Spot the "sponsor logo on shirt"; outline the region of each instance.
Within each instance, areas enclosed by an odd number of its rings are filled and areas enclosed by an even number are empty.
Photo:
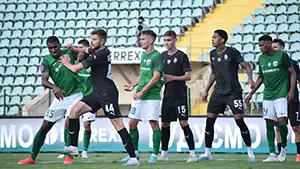
[[[278,61],[274,61],[273,64],[274,67],[277,67],[278,65]]]

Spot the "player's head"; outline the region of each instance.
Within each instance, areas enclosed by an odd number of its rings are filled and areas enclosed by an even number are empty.
[[[156,39],[156,35],[157,36],[152,30],[144,30],[143,32],[142,30],[140,44],[141,44],[141,48],[146,49],[150,48],[149,47],[149,46],[153,46]]]
[[[171,30],[167,31],[166,31],[164,35],[164,46],[169,50],[175,46],[177,41],[177,37],[175,32]]]
[[[107,34],[105,30],[100,28],[96,29],[94,29],[91,33],[91,42],[90,44],[92,49],[97,50],[100,48],[104,47],[105,46],[105,42],[107,38]]]
[[[61,53],[60,49],[61,47],[61,45],[58,38],[55,36],[50,36],[49,38],[48,36],[46,43],[47,43],[47,47],[50,53],[53,57],[59,57]]]
[[[274,39],[272,43],[272,48],[275,50],[279,50],[284,51],[285,45],[284,41],[281,39]]]
[[[212,43],[213,47],[217,47],[221,45],[221,44],[225,44],[226,43],[228,39],[228,35],[226,31],[221,29],[217,29],[219,30],[215,30],[213,35],[212,38]]]
[[[259,47],[262,53],[266,53],[271,50],[272,50],[272,37],[268,35],[264,35],[260,37],[259,40]]]
[[[84,39],[82,39],[78,42],[77,47],[80,48],[89,47],[90,46],[88,40]]]

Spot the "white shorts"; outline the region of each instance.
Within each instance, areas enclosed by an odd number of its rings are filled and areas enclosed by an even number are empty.
[[[84,123],[85,122],[94,122],[96,119],[96,113],[93,113],[89,112],[84,114],[81,116],[81,117]]]
[[[67,111],[68,112],[69,112],[71,108],[83,98],[83,96],[82,92],[77,92],[79,93],[76,93],[67,97],[64,97],[63,100],[59,101],[58,99],[54,98],[54,99],[50,106],[45,114],[44,119],[50,122],[56,122],[62,118],[64,118]]]
[[[277,118],[288,117],[288,106],[287,99],[285,98],[280,98],[272,101],[271,100],[267,100],[263,101],[263,115],[265,119],[268,119],[277,121]]]
[[[136,100],[132,102],[131,109],[128,116],[130,118],[139,120],[144,122],[152,120],[155,121],[159,121],[160,110],[160,106],[161,100]]]

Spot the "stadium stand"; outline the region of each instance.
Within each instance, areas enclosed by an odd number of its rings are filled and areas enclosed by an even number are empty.
[[[135,30],[138,23],[136,18],[143,16],[147,25],[159,35],[157,39],[157,45],[162,47],[163,41],[162,36],[165,31],[171,29],[180,35],[197,21],[201,20],[204,16],[204,11],[209,12],[211,8],[215,5],[213,0],[179,0],[173,1],[167,0],[141,1],[122,1],[100,0],[96,1],[84,0],[43,0],[39,1],[25,0],[9,0],[0,2],[0,59],[1,89],[0,114],[3,113],[4,100],[3,95],[5,88],[7,96],[6,103],[8,106],[9,114],[18,114],[20,106],[24,103],[29,100],[28,96],[33,98],[42,92],[40,77],[38,70],[38,66],[41,61],[41,56],[47,54],[45,41],[48,36],[54,35],[58,36],[63,44],[76,43],[82,38],[88,37],[90,31],[96,27],[103,27],[108,30],[109,38],[106,43],[110,47],[129,47],[135,45]],[[118,74],[117,68],[113,68],[115,78],[117,78],[117,84],[121,87],[124,80],[122,76]]]

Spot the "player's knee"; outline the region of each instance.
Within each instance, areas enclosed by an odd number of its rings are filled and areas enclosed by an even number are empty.
[[[187,126],[188,126],[188,121],[186,120],[181,120],[179,121],[180,123],[181,128],[183,128]]]
[[[276,132],[280,132],[280,128],[276,126],[275,129]]]
[[[296,134],[300,135],[300,126],[293,126],[292,128],[295,134]]]
[[[132,129],[136,129],[137,127],[138,121],[134,119],[130,119],[129,122],[129,128]]]
[[[216,119],[217,118],[217,114],[213,113],[207,113],[207,117],[212,119]]]
[[[84,127],[86,131],[90,131],[91,129],[91,122],[87,121],[85,122],[84,123]]]
[[[79,118],[79,116],[75,108],[74,107],[70,110],[70,114],[69,118],[74,119]]]
[[[162,128],[165,128],[170,127],[170,123],[166,122],[162,122],[161,125]]]
[[[151,126],[152,130],[158,130],[159,128],[159,126],[158,121],[156,121],[150,120],[149,122]]]
[[[111,119],[111,122],[114,127],[117,131],[119,131],[124,128],[124,126],[123,122],[121,118],[113,118],[115,119]]]
[[[287,122],[287,118],[283,117],[285,118],[278,118],[278,125],[283,124],[285,124],[286,126]]]

